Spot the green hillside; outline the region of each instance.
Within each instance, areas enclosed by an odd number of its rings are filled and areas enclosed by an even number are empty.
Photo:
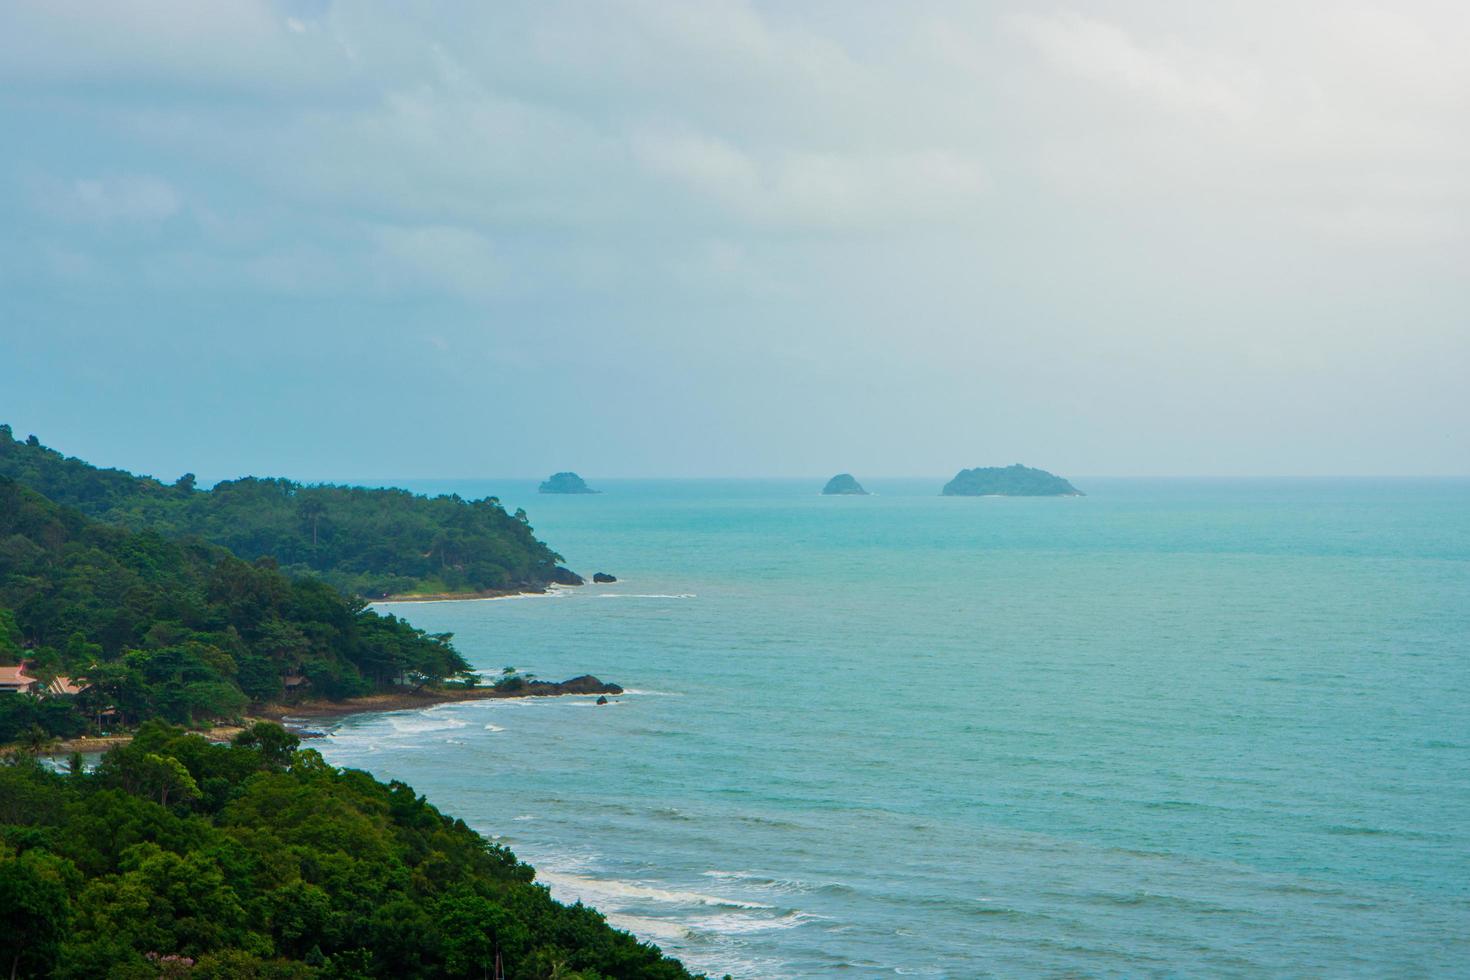
[[[110,751],[94,773],[57,774],[26,760],[0,768],[0,971],[11,977],[226,980],[349,980],[353,978],[484,978],[493,976],[497,957],[511,980],[677,979],[690,977],[678,962],[612,927],[592,908],[557,904],[512,853],[438,811],[404,783],[380,783],[364,772],[336,770],[277,726],[261,723],[222,747],[154,721],[128,746]]]
[[[9,426],[0,425],[0,475],[20,482],[48,498],[100,521],[173,537],[193,535],[226,548],[245,560],[271,556],[288,572],[315,574],[343,591],[371,598],[397,594],[539,589],[555,579],[559,556],[536,538],[523,512],[508,514],[497,499],[465,500],[457,496],[424,497],[403,490],[303,484],[284,479],[248,478],[222,482],[211,490],[198,490],[190,473],[172,484],[114,469],[102,469],[43,446],[35,437],[16,441]]]
[[[238,716],[249,703],[280,699],[287,676],[318,697],[338,698],[364,694],[401,679],[431,683],[460,673],[468,667],[445,635],[431,636],[392,616],[380,616],[317,578],[286,576],[267,558],[248,563],[200,540],[176,541],[151,531],[135,532],[88,519],[74,509],[62,507],[10,479],[0,478],[0,664],[17,664],[23,655],[42,674],[85,678],[93,687],[76,697],[39,699],[0,693],[0,743],[17,737],[34,724],[55,735],[77,734],[103,705],[115,708],[123,725],[154,717],[191,724]]]

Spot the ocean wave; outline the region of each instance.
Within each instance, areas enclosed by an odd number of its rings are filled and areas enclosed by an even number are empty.
[[[704,871],[701,875],[719,880],[739,882],[748,886],[779,893],[788,893],[856,894],[856,888],[840,882],[814,883],[792,878],[779,877],[750,871],[728,871],[712,869]]]
[[[595,598],[620,598],[684,600],[697,598],[696,594],[683,593],[677,594],[643,594],[621,593],[598,593]]]
[[[612,879],[595,878],[558,871],[540,871],[538,879],[551,887],[554,895],[559,891],[600,908],[605,905],[616,907],[629,900],[693,906],[718,907],[747,910],[769,910],[775,907],[765,903],[743,901],[728,897],[661,888],[649,885]]]
[[[1074,895],[1074,899],[1089,903],[1123,908],[1146,907],[1181,910],[1196,914],[1246,914],[1246,910],[1188,897],[1139,890],[1130,892],[1093,892]]]
[[[794,821],[781,818],[764,816],[755,814],[741,814],[736,817],[743,822],[757,825],[783,829],[806,830],[807,825]]]
[[[493,596],[468,596],[456,598],[389,600],[380,600],[369,603],[369,608],[388,606],[411,606],[427,604],[493,602],[516,600],[565,597],[576,594],[570,590],[575,587],[567,587],[551,584],[545,592],[527,592]]]
[[[1325,833],[1342,836],[1389,836],[1414,840],[1432,839],[1441,835],[1429,834],[1422,832],[1403,829],[1357,825],[1337,824],[1325,826]]]
[[[628,695],[680,697],[684,696],[682,692],[674,692],[646,689],[639,689],[625,688],[623,694]]]
[[[607,921],[616,928],[633,933],[641,939],[654,939],[666,942],[675,942],[689,938],[689,928],[676,921],[672,920],[630,915],[622,913],[605,914]]]
[[[760,916],[724,914],[694,918],[686,923],[693,934],[710,933],[725,936],[794,928],[819,917],[795,910],[789,910],[782,914],[774,916]]]
[[[491,732],[502,732],[506,730],[502,727],[491,723],[487,723],[483,726],[483,730]]]
[[[402,716],[390,715],[386,716],[389,723],[397,734],[412,735],[463,728],[467,726],[467,722],[456,718],[444,716],[428,717],[426,711],[414,714]]]

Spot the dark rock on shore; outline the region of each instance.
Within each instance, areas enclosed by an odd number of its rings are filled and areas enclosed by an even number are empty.
[[[337,701],[310,701],[289,705],[275,704],[261,706],[256,712],[262,717],[283,719],[289,716],[300,719],[296,724],[311,725],[315,720],[361,713],[419,709],[435,704],[478,700],[565,695],[621,695],[625,689],[614,683],[606,683],[591,675],[582,675],[562,682],[552,682],[514,678],[514,684],[501,683],[470,688],[436,689],[402,687],[388,692]]]
[[[993,496],[1083,496],[1070,482],[1046,471],[1017,464],[1007,467],[979,467],[960,471],[941,491],[942,495]]]
[[[605,683],[591,675],[583,675],[561,682],[550,682],[535,680],[527,682],[522,693],[532,696],[543,696],[573,694],[580,695],[617,695],[623,693],[623,687],[613,683]]]
[[[595,703],[598,705],[604,705],[609,703],[608,698],[604,695],[598,697]]]
[[[552,584],[571,586],[580,586],[585,584],[585,580],[578,574],[563,566],[557,566],[552,573],[550,580]]]
[[[868,495],[866,491],[851,474],[843,473],[834,476],[827,482],[822,491],[822,495]]]
[[[617,582],[617,578],[613,575],[601,572],[597,572],[592,576],[592,581],[597,584],[608,584]]]
[[[589,487],[578,474],[568,471],[562,471],[554,474],[539,485],[538,492],[544,494],[592,494],[601,492]]]

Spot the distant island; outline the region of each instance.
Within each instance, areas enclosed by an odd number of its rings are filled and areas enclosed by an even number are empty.
[[[866,491],[851,474],[841,473],[831,478],[821,491],[823,495],[868,495]]]
[[[583,479],[574,472],[566,471],[556,473],[539,485],[538,492],[544,494],[593,494],[601,492],[589,487]]]
[[[1043,470],[1018,464],[1007,467],[980,467],[962,470],[942,488],[941,494],[948,496],[1083,496],[1081,492],[1065,479]]]

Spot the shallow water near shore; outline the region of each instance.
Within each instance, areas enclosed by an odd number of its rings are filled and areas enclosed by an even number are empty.
[[[418,483],[413,490],[498,496],[528,510],[537,529],[579,572],[612,571],[619,582],[518,599],[380,606],[432,631],[453,631],[466,656],[488,672],[510,664],[554,681],[587,671],[630,688],[606,707],[580,697],[463,703],[349,718],[312,745],[333,762],[408,781],[442,809],[510,845],[562,899],[580,898],[699,969],[745,977],[905,976],[1454,975],[1470,970],[1470,492],[1470,481],[1077,480],[1083,499],[938,498],[939,481],[862,480],[874,497],[818,497],[814,481],[597,481],[601,496],[537,496],[530,481]]]

